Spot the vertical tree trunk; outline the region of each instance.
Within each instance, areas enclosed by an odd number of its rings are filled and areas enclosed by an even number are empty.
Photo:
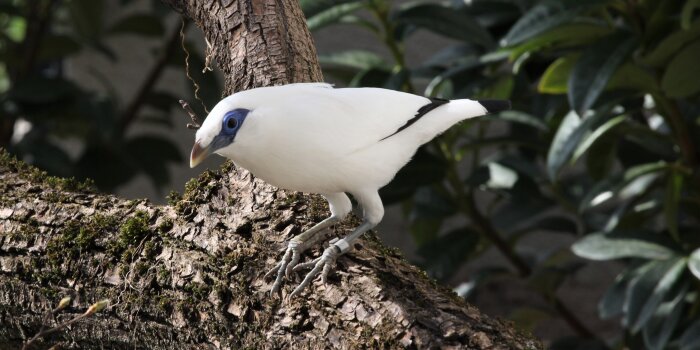
[[[225,77],[226,94],[262,86],[278,85],[296,82],[319,82],[323,79],[312,38],[306,26],[304,16],[297,1],[281,0],[162,0],[177,11],[193,20],[202,30]]]
[[[337,272],[328,285],[314,284],[299,297],[287,302],[267,295],[271,284],[261,276],[280,258],[280,252],[290,238],[328,215],[325,202],[316,196],[303,195],[275,189],[226,164],[219,172],[206,172],[186,185],[186,192],[167,206],[156,206],[144,201],[127,201],[112,196],[93,193],[73,181],[51,178],[0,153],[0,349],[9,344],[16,346],[39,330],[43,316],[64,295],[74,296],[72,307],[57,317],[59,321],[76,315],[92,302],[106,298],[113,304],[105,311],[47,339],[43,347],[59,342],[68,347],[92,348],[113,347],[166,349],[199,348],[420,348],[537,349],[541,344],[514,331],[510,325],[488,318],[401,258],[396,251],[383,247],[371,233],[361,240],[354,252],[339,258]],[[263,1],[247,0],[167,1],[172,7],[195,20],[213,46],[215,57],[226,76],[227,92],[258,86],[322,80],[314,48],[296,0]],[[347,222],[336,227],[334,235],[342,235],[358,222]],[[294,284],[286,284],[283,293],[288,294]],[[319,248],[308,253],[320,255]]]

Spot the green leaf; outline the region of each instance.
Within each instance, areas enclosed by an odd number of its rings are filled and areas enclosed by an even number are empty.
[[[660,44],[655,47],[653,51],[642,57],[641,61],[644,65],[656,67],[666,66],[669,61],[677,52],[688,44],[700,38],[700,21],[696,21],[691,27],[686,30],[681,30],[674,32],[666,37]]]
[[[512,110],[508,110],[495,114],[491,114],[480,118],[482,119],[491,120],[499,120],[526,125],[542,131],[548,131],[549,129],[548,125],[543,121],[541,119],[531,115],[524,112]]]
[[[614,317],[623,313],[623,308],[625,303],[627,287],[632,278],[636,276],[633,272],[637,271],[629,268],[617,275],[613,285],[608,288],[598,305],[598,312],[601,319],[608,319]]]
[[[585,152],[589,150],[594,143],[604,137],[609,132],[622,123],[626,120],[626,116],[619,116],[609,120],[599,127],[589,135],[579,144],[574,153],[571,160],[571,163],[575,163]]]
[[[538,84],[538,92],[546,94],[567,94],[569,78],[574,66],[580,55],[578,54],[574,54],[561,57],[554,61],[546,70],[543,74]]]
[[[514,61],[523,55],[544,49],[548,50],[559,49],[565,47],[579,46],[586,43],[594,41],[603,36],[610,34],[611,30],[609,27],[596,23],[581,22],[583,23],[577,23],[565,24],[534,37],[511,49],[510,60]]]
[[[636,45],[636,39],[626,32],[622,32],[610,36],[588,47],[575,64],[568,82],[568,97],[571,108],[582,116],[592,107],[618,68],[627,57]]]
[[[672,159],[678,157],[675,141],[668,135],[660,133],[651,129],[648,126],[633,122],[622,124],[620,132],[626,140],[628,140],[665,159]]]
[[[659,91],[657,83],[657,80],[648,70],[644,69],[633,63],[627,63],[623,64],[618,68],[610,79],[606,88],[606,90],[621,90],[628,89],[646,93]]]
[[[636,333],[648,322],[668,293],[681,276],[686,264],[686,259],[679,257],[670,259],[650,262],[640,268],[644,271],[629,283],[627,291],[626,315],[624,319],[625,323],[632,333]]]
[[[425,89],[425,95],[430,96],[436,96],[440,88],[447,80],[458,81],[461,76],[468,75],[474,71],[477,67],[481,67],[484,63],[476,57],[472,56],[468,56],[457,65],[451,67],[442,73],[433,78]]]
[[[307,19],[307,23],[309,30],[314,31],[318,30],[329,25],[336,24],[344,17],[366,6],[364,2],[352,2],[338,5],[327,9]]]
[[[615,164],[617,151],[617,145],[618,139],[617,135],[612,134],[608,134],[608,136],[604,137],[593,143],[588,151],[585,162],[586,164],[586,169],[592,180],[599,181],[609,176]]]
[[[687,284],[681,288],[674,298],[659,305],[651,319],[646,324],[643,329],[643,339],[648,349],[653,350],[661,350],[665,349],[677,325],[682,314],[687,288]]]
[[[319,56],[319,61],[322,65],[343,66],[355,68],[360,70],[364,69],[379,68],[384,68],[388,69],[390,68],[383,58],[372,52],[361,50],[348,50]]]
[[[503,192],[507,196],[508,200],[504,205],[500,206],[492,216],[494,218],[493,223],[494,227],[499,231],[508,232],[513,231],[532,221],[533,218],[543,213],[552,208],[554,204],[551,199],[544,196],[540,190],[537,183],[522,172],[518,172],[518,179],[511,189],[500,189],[499,192]]]
[[[555,0],[551,1],[545,1],[533,7],[518,20],[511,28],[504,38],[500,42],[501,46],[511,46],[519,44],[528,40],[540,34],[565,24],[570,23],[581,13],[586,10],[592,9],[606,4],[609,1],[601,0],[586,1],[570,0]]]
[[[604,179],[593,186],[584,197],[581,201],[579,210],[583,212],[587,209],[597,206],[613,198],[628,199],[644,192],[653,182],[659,175],[660,171],[668,170],[669,166],[666,162],[655,162],[654,163],[640,164],[627,169],[622,175]]]
[[[485,184],[488,188],[493,189],[511,189],[518,180],[518,174],[513,170],[498,163],[494,162],[489,162],[487,166],[489,173],[489,179]]]
[[[690,326],[686,328],[680,338],[680,350],[695,350],[700,349],[700,320],[695,320]]]
[[[684,48],[671,60],[662,78],[661,84],[662,88],[668,96],[676,98],[681,98],[697,94],[700,90],[700,79],[698,79],[691,73],[697,65],[697,58],[700,57],[700,40],[697,40]]]
[[[547,169],[549,177],[552,181],[555,179],[561,167],[565,164],[578,141],[574,143],[570,142],[571,136],[575,134],[582,122],[576,113],[570,112],[564,118],[560,124],[548,152],[547,159]]]
[[[577,255],[583,258],[600,261],[611,260],[629,257],[659,260],[668,259],[675,255],[674,250],[670,248],[668,243],[664,241],[660,234],[642,231],[637,232],[626,232],[598,233],[590,234],[572,245],[572,251]]]
[[[681,27],[685,30],[691,29],[691,24],[693,20],[693,16],[696,9],[700,9],[700,0],[688,0],[684,5],[681,14]]]
[[[472,57],[476,60],[476,50],[473,45],[460,43],[461,44],[449,46],[437,52],[421,64],[422,67],[429,67],[448,66],[454,64],[467,57]]]
[[[159,17],[148,14],[136,14],[121,19],[111,27],[108,31],[111,34],[130,34],[148,37],[162,37],[165,31],[164,27]]]
[[[691,254],[688,259],[688,268],[697,279],[700,279],[700,248],[696,248]]]
[[[494,47],[495,43],[489,32],[487,31],[466,12],[447,6],[436,4],[423,3],[416,5],[410,5],[399,10],[395,15],[395,19],[399,22],[430,30],[436,33],[452,38],[479,45],[483,47],[490,48]]]
[[[14,16],[10,18],[10,19],[5,32],[8,38],[14,42],[19,43],[23,41],[26,35],[27,27],[27,20],[23,17],[18,16]]]
[[[596,114],[586,118],[581,121],[576,113],[571,110],[564,118],[560,124],[558,129],[550,146],[547,157],[547,170],[550,180],[554,181],[562,167],[568,161],[586,133],[604,117],[604,113]]]

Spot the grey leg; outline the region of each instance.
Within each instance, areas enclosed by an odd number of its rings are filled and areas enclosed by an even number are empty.
[[[343,193],[335,193],[331,194],[322,195],[328,200],[332,216],[320,222],[310,229],[291,239],[281,261],[272,269],[267,273],[265,277],[270,277],[276,273],[276,278],[270,291],[271,295],[279,291],[285,274],[289,276],[293,268],[299,262],[301,253],[318,240],[318,233],[342,220],[351,211],[351,203],[348,197]]]
[[[312,268],[312,270],[306,275],[304,279],[294,291],[290,294],[290,298],[299,294],[320,273],[323,284],[327,282],[327,277],[339,256],[350,250],[354,241],[367,231],[371,229],[378,224],[383,216],[384,209],[377,191],[372,192],[368,192],[353,194],[357,201],[362,205],[364,217],[362,224],[352,231],[353,232],[341,239],[331,243],[330,247],[327,248],[320,257],[306,263],[300,264],[293,268],[294,271],[306,268]]]

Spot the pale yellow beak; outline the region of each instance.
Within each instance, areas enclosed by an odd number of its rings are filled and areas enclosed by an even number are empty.
[[[202,147],[199,142],[196,142],[193,147],[191,152],[190,161],[190,167],[193,168],[199,164],[205,159],[212,153],[210,147],[211,146]]]

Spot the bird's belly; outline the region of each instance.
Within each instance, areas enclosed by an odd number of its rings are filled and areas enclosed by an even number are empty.
[[[347,192],[352,193],[356,191],[371,189],[378,189],[391,181],[400,168],[404,166],[415,152],[417,147],[411,145],[399,144],[392,142],[384,142],[359,151],[346,154],[331,154],[315,151],[309,151],[303,152],[292,147],[284,148],[267,148],[258,152],[242,152],[230,157],[236,164],[248,170],[256,177],[276,187],[296,191],[315,193],[328,193]],[[246,154],[257,154],[254,158],[240,157],[241,153]]]
[[[320,160],[316,161],[298,161],[299,158],[291,157],[275,158],[269,157],[265,162],[249,162],[244,159],[233,159],[235,163],[251,172],[256,177],[276,187],[289,190],[313,193],[333,193],[346,191],[343,186],[343,182],[338,179],[338,174],[334,167],[328,165],[328,163]]]

